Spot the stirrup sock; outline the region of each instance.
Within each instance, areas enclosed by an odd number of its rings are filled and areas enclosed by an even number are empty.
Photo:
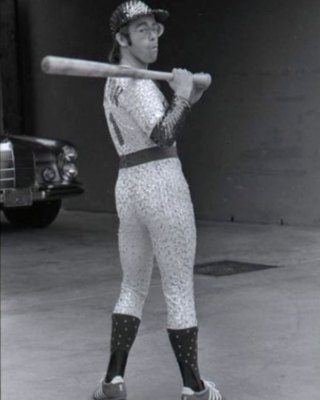
[[[198,327],[191,327],[191,328],[175,330],[171,329],[167,329],[171,345],[173,349],[179,366],[183,381],[184,386],[192,389],[197,392],[203,390],[204,388],[203,382],[201,380],[198,365],[197,343],[198,341]]]
[[[107,372],[105,382],[109,383],[114,377],[119,376],[123,377],[124,375],[126,365],[129,352],[133,344],[137,334],[140,323],[140,319],[136,317],[129,315],[113,313],[112,316],[112,329],[110,349],[110,358]]]

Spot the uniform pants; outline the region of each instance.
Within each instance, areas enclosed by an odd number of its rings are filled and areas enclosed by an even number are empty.
[[[167,308],[167,328],[172,329],[182,329],[197,326],[194,298],[193,273],[196,245],[196,230],[193,206],[188,185],[182,171],[180,160],[176,158],[171,158],[141,164],[133,167],[120,169],[115,189],[116,201],[116,206],[120,222],[118,235],[120,258],[123,275],[120,295],[114,309],[114,313],[133,315],[138,318],[142,318],[143,308],[149,289],[153,266],[154,255],[160,270],[162,286]]]

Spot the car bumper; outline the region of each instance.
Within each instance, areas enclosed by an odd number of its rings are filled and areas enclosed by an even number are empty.
[[[82,194],[84,190],[83,189],[80,184],[76,184],[72,185],[59,185],[50,187],[35,189],[0,189],[0,204],[1,208],[8,207],[17,207],[30,206],[34,202],[44,201],[49,200],[56,200],[78,195]]]
[[[70,185],[66,186],[60,185],[62,186],[55,186],[51,188],[46,188],[45,193],[45,199],[49,200],[54,199],[61,199],[67,197],[83,194],[84,190],[81,186],[77,185]]]

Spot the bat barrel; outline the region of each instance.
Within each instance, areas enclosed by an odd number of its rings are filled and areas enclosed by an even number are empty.
[[[41,65],[42,71],[48,74],[52,74],[72,76],[92,77],[96,77],[105,78],[111,76],[117,72],[117,67],[110,64],[105,64],[105,63],[83,60],[52,56],[48,56],[42,59]]]

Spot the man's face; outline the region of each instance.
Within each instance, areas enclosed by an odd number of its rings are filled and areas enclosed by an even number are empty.
[[[131,41],[131,44],[128,49],[132,55],[142,62],[146,64],[150,64],[156,62],[158,55],[158,45],[159,33],[163,27],[157,23],[153,15],[138,18],[130,23],[128,28]]]

